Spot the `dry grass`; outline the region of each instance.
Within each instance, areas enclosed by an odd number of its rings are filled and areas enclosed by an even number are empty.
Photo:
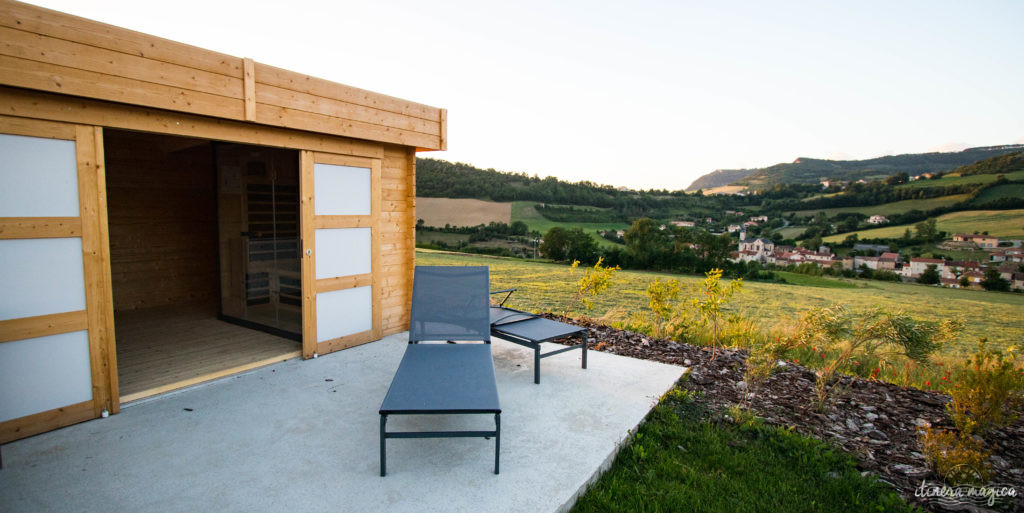
[[[494,202],[475,199],[436,198],[416,197],[416,211],[417,219],[423,219],[427,226],[442,227],[448,224],[455,226],[473,226],[494,222],[511,223],[512,202]]]

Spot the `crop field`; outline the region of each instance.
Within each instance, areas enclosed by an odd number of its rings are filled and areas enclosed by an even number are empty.
[[[417,219],[423,219],[426,226],[442,227],[448,224],[455,226],[473,226],[495,222],[510,223],[512,204],[507,202],[494,202],[475,199],[456,198],[438,198],[416,197],[416,213]]]
[[[937,218],[937,228],[950,234],[959,233],[972,233],[976,231],[988,231],[991,235],[999,237],[1024,237],[1024,208],[1015,210],[979,210],[955,212],[943,215]],[[852,233],[857,233],[860,239],[871,238],[897,238],[903,235],[904,231],[909,228],[913,232],[913,225],[896,225],[829,236],[824,238],[824,242],[840,242]]]
[[[914,209],[925,211],[935,208],[949,206],[968,199],[970,194],[959,194],[934,198],[906,200],[871,206],[834,208],[813,210],[804,210],[793,212],[798,216],[812,216],[823,210],[829,216],[841,213],[861,213],[868,216],[875,215],[888,215],[904,213]]]
[[[988,337],[991,345],[1004,348],[1024,341],[1024,295],[1020,294],[938,288],[924,285],[855,280],[835,280],[800,275],[804,285],[748,282],[734,300],[731,311],[759,323],[763,330],[784,329],[811,308],[840,303],[854,309],[863,309],[875,305],[904,310],[924,320],[939,320],[960,317],[966,321],[966,329],[957,342],[946,347],[943,352],[944,357],[959,358],[971,350],[979,337]],[[415,263],[423,265],[486,265],[490,267],[492,289],[517,288],[509,304],[516,308],[561,313],[573,295],[575,281],[581,276],[582,269],[570,276],[569,266],[515,259],[494,258],[417,250]],[[677,279],[684,286],[700,282],[699,277],[621,270],[614,278],[612,287],[596,299],[594,310],[569,312],[574,315],[584,314],[610,322],[626,320],[632,312],[647,308],[646,287],[655,279]],[[782,273],[787,279],[797,277]]]
[[[969,184],[982,184],[991,182],[996,180],[999,175],[993,174],[981,174],[977,175],[960,176],[958,175],[946,175],[939,179],[935,180],[925,179],[919,180],[896,186],[899,188],[919,188],[954,185]],[[1004,175],[1009,180],[1024,180],[1024,171],[1016,171]]]
[[[626,223],[583,223],[557,222],[546,219],[535,210],[536,201],[517,201],[512,203],[511,216],[511,222],[521,221],[527,224],[531,230],[536,230],[543,234],[553,227],[558,226],[568,228],[579,227],[589,234],[602,246],[617,246],[617,244],[597,235],[596,230],[626,230],[630,225]]]

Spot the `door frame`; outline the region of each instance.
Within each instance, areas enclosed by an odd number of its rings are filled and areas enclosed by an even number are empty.
[[[306,359],[380,339],[382,335],[382,325],[380,269],[381,240],[380,231],[381,205],[381,177],[382,159],[303,150],[300,154],[300,229],[303,327],[302,332],[302,357]],[[317,163],[370,168],[371,215],[315,215],[315,198],[314,167]],[[316,279],[316,267],[315,230],[333,228],[371,228],[371,272],[367,274],[320,279]],[[318,342],[316,299],[318,293],[335,291],[371,285],[372,311],[372,329]]]

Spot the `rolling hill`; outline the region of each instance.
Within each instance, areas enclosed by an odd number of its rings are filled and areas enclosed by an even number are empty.
[[[914,175],[929,172],[945,172],[992,157],[1023,151],[1024,145],[1004,145],[998,146],[971,148],[958,152],[942,152],[896,155],[863,160],[831,160],[800,157],[791,163],[781,163],[769,167],[751,170],[719,170],[700,177],[694,184],[717,183],[728,173],[738,171],[747,175],[731,183],[755,189],[765,189],[780,183],[817,183],[822,180],[840,180],[849,181],[878,179],[902,172]],[[695,190],[693,185],[687,190]]]
[[[698,190],[705,190],[728,185],[743,179],[758,171],[757,169],[720,169],[704,175],[700,177],[684,190],[690,192]]]

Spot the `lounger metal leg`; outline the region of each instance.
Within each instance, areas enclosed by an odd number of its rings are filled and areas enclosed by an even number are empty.
[[[495,468],[494,473],[499,475],[499,464],[500,442],[500,412],[495,415],[495,427],[496,425],[495,434]]]
[[[583,345],[582,350],[582,368],[585,369],[587,368],[588,337],[588,334],[582,334],[581,336]]]
[[[535,342],[534,347],[534,378],[535,384],[540,384],[540,363],[541,357],[540,350],[540,344]]]
[[[385,428],[387,419],[387,415],[382,414],[380,417],[380,474],[382,477],[386,475],[386,433]]]

